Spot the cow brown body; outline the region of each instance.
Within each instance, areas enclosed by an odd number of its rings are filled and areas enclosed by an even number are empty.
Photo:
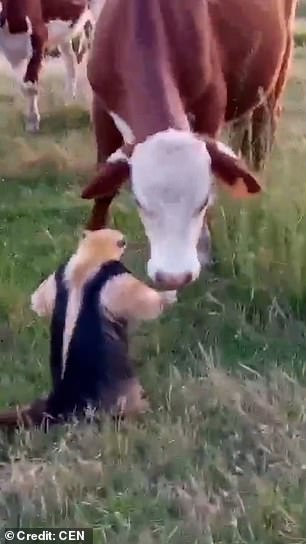
[[[97,142],[100,158],[105,158],[118,147],[119,135],[105,133],[99,127],[107,121],[102,119],[101,110],[114,112],[121,116],[131,128],[137,141],[143,141],[148,135],[170,127],[188,129],[188,113],[194,117],[193,130],[215,137],[225,123],[237,119],[255,108],[264,98],[278,88],[279,81],[286,80],[292,35],[292,21],[295,10],[296,0],[216,0],[186,0],[178,3],[174,0],[153,0],[149,2],[138,0],[107,0],[97,25],[93,48],[88,68],[88,76],[95,95],[94,119],[97,131]],[[284,85],[279,85],[278,96]],[[106,147],[104,137],[109,142]],[[110,146],[104,154],[104,148]]]
[[[14,69],[25,63],[25,68],[23,76],[23,89],[29,101],[29,110],[27,118],[27,125],[30,130],[37,130],[39,126],[39,114],[37,101],[38,85],[40,71],[45,54],[57,46],[61,49],[67,69],[68,81],[68,93],[74,97],[76,82],[76,65],[81,61],[86,49],[81,43],[79,51],[74,52],[71,39],[85,33],[89,23],[94,23],[90,8],[90,0],[2,0],[2,10],[0,16],[0,45],[7,59]]]
[[[88,70],[88,77],[94,93],[93,114],[96,135],[98,160],[100,164],[125,143],[137,145],[151,136],[171,128],[180,131],[191,131],[215,139],[226,124],[252,116],[257,125],[258,134],[263,130],[265,103],[269,103],[270,113],[275,123],[291,59],[293,33],[293,23],[297,0],[149,0],[106,0],[96,28]],[[103,175],[89,227],[98,228],[105,222],[107,209],[119,186],[118,177],[123,181],[126,170],[117,168],[112,193],[109,169],[107,173],[107,196],[103,191]]]

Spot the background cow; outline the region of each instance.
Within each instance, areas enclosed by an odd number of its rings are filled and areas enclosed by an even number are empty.
[[[0,48],[16,74],[22,77],[22,88],[27,100],[26,129],[32,132],[39,130],[40,118],[38,103],[38,80],[43,58],[48,51],[58,47],[63,57],[67,73],[66,93],[69,98],[75,98],[77,77],[77,68],[90,44],[91,32],[103,0],[92,0],[92,6],[89,0],[2,0],[0,18]]]
[[[292,42],[292,23],[297,0],[283,0],[247,2],[243,0],[186,1],[158,0],[147,2],[140,0],[106,0],[97,23],[88,69],[89,80],[94,93],[93,113],[99,164],[107,159],[106,165],[102,165],[97,176],[82,195],[86,198],[95,198],[96,202],[89,225],[93,230],[105,224],[108,206],[124,181],[130,176],[133,191],[151,248],[148,272],[154,282],[168,288],[180,287],[198,277],[200,269],[199,256],[205,265],[209,260],[210,237],[206,222],[207,207],[213,202],[212,173],[241,196],[260,192],[260,186],[254,177],[230,150],[216,140],[225,124],[240,119],[261,108],[266,98],[273,97],[272,109],[277,106],[288,72]],[[203,250],[197,255],[198,245]]]

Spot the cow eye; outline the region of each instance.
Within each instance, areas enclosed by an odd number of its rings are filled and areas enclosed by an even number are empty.
[[[209,199],[208,196],[203,203],[196,209],[195,214],[196,215],[198,215],[207,207]]]

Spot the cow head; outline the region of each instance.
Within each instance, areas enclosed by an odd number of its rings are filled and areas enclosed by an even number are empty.
[[[136,144],[128,153],[118,150],[101,169],[97,177],[83,192],[83,198],[99,198],[107,196],[110,192],[115,193],[124,181],[129,177],[136,204],[150,244],[151,253],[147,268],[148,274],[155,284],[159,284],[163,288],[176,289],[196,279],[201,271],[197,251],[197,247],[206,211],[213,193],[213,175],[232,191],[235,196],[242,198],[259,192],[261,188],[257,181],[244,165],[227,146],[214,140],[202,139],[192,133],[170,129],[149,137],[142,143]]]

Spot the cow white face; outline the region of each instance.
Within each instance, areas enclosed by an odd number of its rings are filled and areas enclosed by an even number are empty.
[[[116,191],[126,178],[130,177],[132,190],[149,243],[151,252],[147,267],[148,274],[155,284],[167,289],[177,289],[195,280],[199,275],[201,266],[198,258],[197,249],[206,210],[213,197],[213,174],[217,176],[239,196],[260,192],[260,186],[257,181],[226,145],[210,140],[202,140],[190,132],[170,129],[148,137],[145,141],[134,146],[130,157],[125,156],[123,151],[116,152],[101,170],[97,177],[83,192],[83,198],[103,198],[104,194]]]
[[[197,246],[212,185],[211,166],[211,159],[206,147],[205,143],[190,133],[169,130],[150,137],[143,143],[136,146],[131,159],[131,174],[132,188],[141,219],[150,244],[151,256],[148,265],[148,274],[154,282],[174,289],[196,279],[201,271],[197,253]]]

